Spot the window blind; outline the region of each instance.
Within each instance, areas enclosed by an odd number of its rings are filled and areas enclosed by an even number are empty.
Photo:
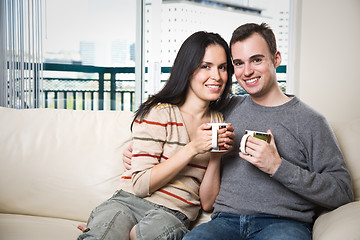
[[[0,106],[15,108],[37,108],[42,106],[42,71],[43,67],[42,62],[42,33],[43,23],[42,18],[43,0],[4,0],[0,2],[0,29],[1,33],[0,40],[0,75]]]

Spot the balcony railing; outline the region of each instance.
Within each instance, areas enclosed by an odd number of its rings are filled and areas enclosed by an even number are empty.
[[[82,110],[125,110],[134,111],[135,87],[135,67],[100,67],[70,64],[66,64],[44,63],[43,67],[44,71],[43,82],[43,104],[45,108],[60,108]],[[161,76],[162,82],[165,82],[170,72],[170,67],[161,67]],[[233,85],[232,89],[234,94],[243,94],[245,93],[236,81],[233,81]],[[286,66],[279,66],[276,73],[286,73]],[[282,90],[285,91],[286,85],[286,80],[280,80],[279,83]]]
[[[44,104],[45,108],[58,108],[100,110],[108,109],[115,110],[134,110],[134,97],[135,75],[135,67],[100,67],[71,64],[64,64],[44,63],[43,91],[44,93]]]

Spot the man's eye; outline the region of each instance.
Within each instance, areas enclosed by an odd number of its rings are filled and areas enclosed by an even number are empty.
[[[234,66],[239,66],[243,65],[243,62],[234,62],[234,64],[233,62]]]
[[[253,60],[255,63],[260,63],[262,60],[263,59],[257,58]]]

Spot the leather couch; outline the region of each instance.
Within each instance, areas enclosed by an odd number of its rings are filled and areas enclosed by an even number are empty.
[[[81,233],[77,228],[77,224],[86,222],[92,209],[112,195],[117,188],[123,167],[121,158],[123,150],[127,145],[131,135],[129,127],[133,114],[129,112],[113,111],[84,111],[41,109],[30,109],[20,110],[4,108],[0,108],[0,240],[36,240],[47,239],[60,240],[75,239]],[[314,227],[314,239],[328,240],[343,239],[360,239],[360,161],[358,152],[360,132],[360,118],[331,125],[335,131],[352,177],[356,201],[340,207],[330,212],[322,214],[316,221]],[[209,220],[210,213],[201,213],[197,221],[193,225]]]

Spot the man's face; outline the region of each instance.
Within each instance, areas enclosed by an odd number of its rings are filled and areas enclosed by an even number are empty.
[[[279,52],[272,56],[265,40],[259,34],[255,33],[245,40],[236,42],[231,46],[231,50],[236,78],[241,87],[254,98],[261,98],[269,96],[270,93],[278,87],[276,77],[276,68],[281,64],[281,56]]]

